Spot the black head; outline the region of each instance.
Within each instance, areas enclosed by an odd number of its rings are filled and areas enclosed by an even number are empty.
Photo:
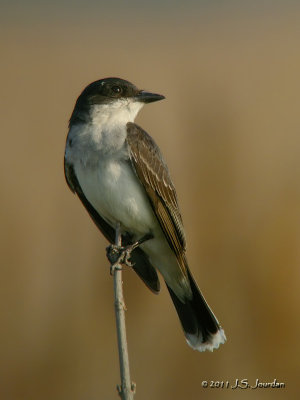
[[[88,85],[83,91],[77,100],[86,102],[91,105],[96,104],[102,104],[109,103],[117,99],[124,98],[133,97],[137,96],[139,91],[137,87],[131,83],[125,80],[117,78],[106,78],[94,82]]]
[[[138,102],[148,103],[164,99],[165,97],[161,95],[140,90],[134,85],[128,81],[118,78],[110,77],[112,78],[107,78],[96,81],[88,85],[83,91],[78,98],[71,118],[70,123],[77,122],[78,118],[80,120],[84,119],[84,114],[88,113],[93,105],[102,104],[109,104],[117,100],[124,99],[131,99]]]

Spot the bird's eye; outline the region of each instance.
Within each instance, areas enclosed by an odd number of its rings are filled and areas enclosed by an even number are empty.
[[[120,86],[114,85],[116,86],[112,86],[112,88],[111,88],[114,93],[119,94],[122,92],[122,88]]]

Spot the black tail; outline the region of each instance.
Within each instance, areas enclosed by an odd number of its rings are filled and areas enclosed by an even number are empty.
[[[200,351],[210,350],[211,351],[219,347],[219,345],[225,342],[226,337],[224,332],[213,313],[206,302],[189,270],[187,269],[192,291],[192,298],[184,303],[177,297],[170,287],[167,286],[181,322],[187,342],[193,349]]]

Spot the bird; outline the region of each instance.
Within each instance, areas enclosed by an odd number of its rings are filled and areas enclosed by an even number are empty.
[[[144,105],[150,103],[165,99],[163,95],[139,89],[133,84],[126,80],[114,76],[91,82],[79,95],[70,118],[64,158],[64,170],[67,183],[72,192],[76,194],[94,222],[107,240],[113,245],[117,226],[121,233],[122,245],[130,250],[123,262],[129,264],[152,292],[156,294],[160,291],[159,271],[165,282],[178,315],[187,342],[190,347],[201,352],[206,350],[213,351],[226,341],[225,333],[203,296],[189,268],[186,255],[186,239],[176,192],[166,163],[159,148],[152,137],[138,125],[134,123],[135,118]]]

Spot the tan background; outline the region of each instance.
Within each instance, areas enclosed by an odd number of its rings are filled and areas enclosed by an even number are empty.
[[[119,382],[112,287],[104,249],[107,244],[77,199],[67,188],[63,174],[63,156],[68,119],[77,96],[88,82],[107,76],[119,76],[132,81],[140,87],[167,95],[165,101],[145,107],[137,120],[158,142],[168,162],[178,193],[187,234],[190,265],[206,297],[226,331],[228,342],[214,353],[194,353],[185,343],[174,309],[164,286],[159,296],[153,296],[130,270],[125,272],[125,293],[128,310],[127,320],[132,376],[137,383],[137,399],[260,399],[295,399],[299,393],[299,343],[300,183],[300,94],[299,71],[300,8],[293,2],[249,2],[228,2],[226,7],[217,1],[210,6],[205,2],[164,3],[160,4],[128,3],[126,8],[116,1],[107,6],[102,2],[65,2],[45,6],[32,1],[22,8],[13,2],[1,11],[1,136],[0,159],[1,188],[0,207],[1,226],[0,249],[1,253],[0,398],[6,400],[61,400],[116,399],[115,385]],[[285,382],[286,389],[228,390],[200,388],[202,380],[225,380],[233,384],[236,378],[247,378],[252,385],[256,380]]]

